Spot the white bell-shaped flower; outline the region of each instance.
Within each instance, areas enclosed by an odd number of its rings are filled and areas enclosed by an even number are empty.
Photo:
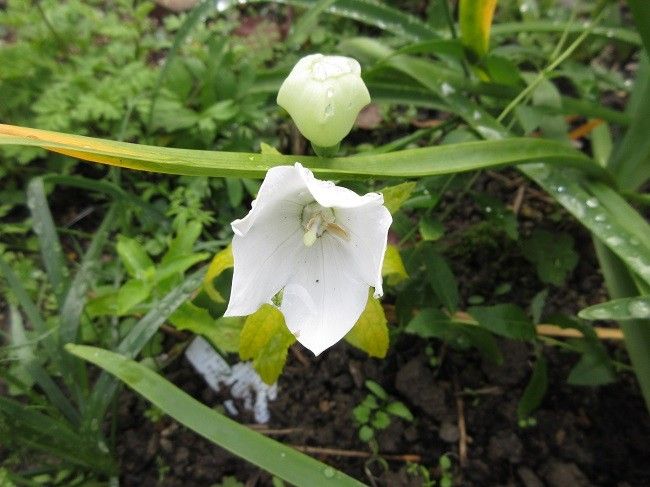
[[[354,325],[365,308],[369,287],[374,287],[375,296],[382,296],[382,265],[387,243],[387,233],[393,218],[383,204],[383,195],[371,193],[361,196],[346,188],[316,179],[311,171],[297,163],[293,166],[281,166],[270,169],[247,216],[231,223],[235,234],[233,239],[234,271],[230,300],[225,316],[242,316],[254,313],[262,304],[269,303],[278,292],[283,291],[280,308],[289,329],[303,345],[317,355],[340,340]]]
[[[361,109],[370,103],[370,95],[360,75],[361,71],[359,63],[354,59],[342,56],[325,56],[321,54],[313,54],[299,60],[281,86],[277,98],[277,103],[289,113],[300,131],[313,145],[325,148],[336,146],[350,131]]]

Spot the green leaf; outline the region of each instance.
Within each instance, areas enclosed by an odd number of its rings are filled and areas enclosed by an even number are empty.
[[[373,418],[371,423],[373,427],[380,430],[385,429],[390,425],[390,418],[388,414],[380,410],[376,412]]]
[[[533,411],[538,408],[546,392],[548,384],[547,362],[541,354],[537,359],[530,379],[519,401],[517,408],[518,420],[524,420],[528,419]]]
[[[441,238],[444,234],[445,229],[443,224],[439,220],[435,219],[429,219],[425,217],[420,220],[419,225],[419,231],[421,236],[424,241],[435,241]]]
[[[104,369],[126,383],[130,387],[148,400],[166,414],[210,441],[236,455],[295,485],[315,485],[360,486],[359,482],[334,469],[246,427],[224,416],[213,409],[202,404],[185,393],[147,367],[120,355],[98,348],[76,345],[69,345],[65,348],[71,353]]]
[[[318,19],[321,13],[330,7],[337,0],[319,0],[297,20],[297,21],[292,23],[292,28],[285,42],[289,46],[298,47],[303,44],[310,34],[313,29],[318,25]]]
[[[646,319],[650,318],[650,296],[641,296],[635,297],[617,299],[585,308],[578,313],[579,318],[589,320],[615,320],[620,321],[627,320]]]
[[[389,403],[385,408],[385,411],[390,414],[401,418],[408,421],[413,421],[414,417],[408,408],[401,402],[397,401]]]
[[[153,282],[159,282],[175,275],[181,275],[195,264],[208,258],[210,254],[206,253],[196,253],[198,254],[187,255],[168,260],[160,265],[155,271],[153,278]]]
[[[568,383],[574,385],[594,386],[607,384],[616,380],[616,376],[611,367],[610,363],[599,354],[586,350],[579,361],[573,368],[567,378]]]
[[[191,297],[202,282],[205,272],[205,267],[187,277],[182,283],[166,295],[143,317],[131,329],[118,345],[117,351],[130,357],[136,357],[162,325],[174,311]],[[117,383],[104,372],[98,379],[87,403],[84,418],[88,428],[96,428],[100,426],[94,424],[92,420],[99,417],[103,417],[117,387]]]
[[[213,301],[224,304],[225,300],[214,286],[214,281],[221,273],[227,269],[234,267],[234,258],[232,252],[232,246],[228,244],[228,246],[216,254],[210,264],[203,283],[203,289]]]
[[[352,413],[354,418],[359,424],[363,424],[368,422],[370,418],[371,410],[367,407],[363,405],[359,405],[353,409]]]
[[[550,163],[561,163],[563,168],[575,167],[595,176],[604,178],[608,177],[601,167],[594,164],[588,157],[565,144],[553,141],[530,138],[520,138],[511,140],[492,140],[418,148],[383,154],[373,154],[327,159],[310,156],[301,156],[301,162],[319,177],[327,179],[362,177],[416,177],[464,172],[543,160]],[[0,145],[19,145],[36,146],[81,159],[127,168],[163,173],[218,177],[232,176],[243,177],[263,177],[269,168],[280,165],[294,165],[296,157],[282,155],[207,151],[167,148],[125,143],[0,124]]]
[[[152,288],[151,284],[138,279],[131,279],[125,283],[117,290],[97,297],[89,301],[85,310],[90,317],[105,316],[123,316],[127,314],[137,305],[143,302],[150,296]]]
[[[385,187],[380,191],[384,198],[384,204],[391,214],[393,214],[399,210],[402,205],[410,196],[418,184],[414,182],[405,182],[396,185]]]
[[[424,308],[406,325],[405,332],[417,335],[423,338],[433,338],[450,339],[453,335],[450,331],[450,327],[453,326],[449,316],[437,309],[431,308]]]
[[[161,261],[161,266],[165,266],[169,262],[192,253],[193,248],[202,231],[202,224],[197,221],[192,221],[187,223],[184,227],[177,232],[175,237],[172,241],[167,251],[164,255]]]
[[[488,52],[490,31],[493,16],[497,1],[495,0],[460,0],[459,5],[459,23],[462,41],[465,46],[468,47],[477,58],[481,58]]]
[[[407,279],[408,279],[408,275],[398,249],[395,245],[389,244],[386,249],[382,269],[382,276],[387,278],[387,283],[392,286],[394,286]]]
[[[150,279],[155,271],[154,264],[142,245],[133,239],[119,234],[116,249],[118,254],[129,275],[137,279],[146,280]]]
[[[68,271],[61,246],[52,216],[47,201],[42,177],[30,180],[27,190],[27,204],[31,212],[33,223],[33,228],[39,240],[39,246],[48,277],[58,302],[62,303],[68,284]]]
[[[272,384],[276,382],[283,369],[286,360],[288,349],[296,340],[286,327],[283,315],[275,306],[264,304],[259,310],[246,318],[240,337],[239,346],[239,355],[242,360],[253,360],[253,366],[266,384]]]
[[[169,321],[179,330],[186,330],[196,334],[200,334],[210,341],[212,345],[224,352],[233,353],[239,351],[240,336],[244,321],[243,317],[225,317],[215,320],[206,309],[197,306],[189,302],[187,302],[182,305],[169,317]]]
[[[513,304],[501,304],[492,306],[477,306],[468,308],[467,312],[477,321],[480,326],[498,335],[513,339],[526,340],[533,340],[536,336],[536,331],[532,322],[526,315],[522,309]]]
[[[352,345],[362,350],[372,357],[385,358],[389,344],[389,335],[387,323],[383,307],[379,301],[370,294],[365,308],[361,315],[353,327],[345,337],[345,340]]]
[[[371,427],[367,425],[363,425],[359,430],[359,439],[364,442],[367,442],[371,440],[374,436],[374,431]]]
[[[556,232],[553,233],[542,230],[534,230],[530,238],[522,241],[522,251],[527,260],[536,265],[537,273],[541,281],[559,286],[565,281],[569,273],[574,269],[577,264],[579,259],[578,255],[574,249],[574,242],[572,237],[568,234]]]
[[[453,313],[458,309],[459,297],[457,282],[451,269],[444,258],[439,254],[430,245],[425,247],[423,252],[426,270],[430,286],[440,301],[446,309]]]
[[[371,392],[377,397],[382,400],[386,400],[388,396],[386,392],[377,382],[370,380],[366,380],[365,383],[366,388]]]

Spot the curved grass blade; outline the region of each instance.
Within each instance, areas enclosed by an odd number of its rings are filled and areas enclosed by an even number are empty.
[[[301,486],[359,486],[364,484],[310,457],[247,428],[202,404],[148,368],[121,355],[97,348],[78,345],[67,345],[66,349],[74,355],[97,365],[126,383],[132,389],[143,396],[164,412],[203,437],[242,458],[293,484]]]
[[[608,179],[607,173],[586,156],[562,143],[531,138],[521,138],[516,140],[493,140],[414,149],[379,155],[358,155],[353,157],[325,159],[311,156],[301,156],[300,161],[320,176],[326,178],[385,177],[415,177],[463,172],[512,165],[541,160],[551,163],[561,162],[563,166],[572,166],[596,177]],[[222,177],[222,176],[263,177],[270,167],[280,165],[293,165],[298,157],[273,154],[260,154],[205,151],[165,148],[111,141],[5,125],[0,125],[0,144],[33,145],[87,160],[134,169],[176,174]]]
[[[41,254],[51,286],[59,304],[62,303],[68,284],[68,271],[54,222],[48,204],[43,183],[43,179],[39,177],[31,180],[27,188],[27,204],[31,212],[33,223],[33,229],[37,236]]]
[[[15,354],[17,358],[35,382],[42,390],[50,401],[71,424],[77,425],[79,421],[79,413],[43,367],[37,361],[34,354],[33,345],[28,342],[22,318],[15,306],[10,303],[9,306],[10,316],[11,338],[12,345],[15,349]]]
[[[85,437],[76,432],[63,422],[51,416],[43,414],[27,407],[22,403],[0,396],[0,433],[4,439],[9,438],[18,443],[53,455],[73,464],[111,474],[115,474],[115,467],[110,456],[98,448],[97,442],[88,441]]]
[[[189,299],[194,292],[201,286],[206,269],[202,268],[186,278],[182,284],[170,292],[144,316],[136,324],[123,339],[116,350],[120,353],[132,358],[136,356],[162,325],[176,309]],[[99,424],[93,424],[93,419],[103,417],[117,389],[118,383],[106,373],[102,373],[96,383],[88,402],[84,417],[85,427],[93,430],[99,428]]]
[[[617,299],[585,308],[578,313],[579,318],[589,320],[618,320],[616,321],[643,319],[650,319],[650,296],[640,296],[627,298]]]
[[[518,87],[467,79],[462,72],[453,70],[436,62],[424,59],[399,54],[400,50],[393,50],[376,40],[370,38],[358,37],[343,41],[338,46],[340,50],[358,59],[378,63],[371,71],[371,82],[376,74],[372,72],[384,67],[391,68],[406,74],[438,94],[443,86],[448,86],[443,97],[437,96],[445,101],[448,91],[464,91],[478,95],[485,95],[506,100],[516,97],[520,91]],[[601,118],[607,121],[623,125],[628,125],[631,119],[629,115],[591,102],[570,97],[561,96],[561,107],[546,107],[550,112],[565,114],[578,114],[590,117]]]
[[[515,35],[530,32],[561,33],[565,31],[570,34],[580,34],[590,29],[589,25],[577,23],[568,26],[564,23],[558,23],[554,21],[545,21],[536,21],[494,24],[491,31],[493,36],[502,36]],[[638,46],[642,44],[641,37],[634,30],[616,27],[609,27],[598,26],[592,27],[588,35],[591,37],[601,37]],[[641,4],[645,0],[640,0]]]

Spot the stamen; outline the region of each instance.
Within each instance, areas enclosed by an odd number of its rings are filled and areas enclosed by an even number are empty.
[[[339,237],[345,240],[350,240],[349,234],[348,233],[344,228],[339,225],[335,223],[330,223],[326,226],[326,230]]]

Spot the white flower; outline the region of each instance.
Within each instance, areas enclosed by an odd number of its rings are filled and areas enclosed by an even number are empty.
[[[280,87],[277,98],[277,103],[289,112],[300,132],[315,145],[325,148],[335,146],[349,133],[361,109],[370,103],[370,95],[360,75],[361,71],[359,63],[354,59],[342,56],[325,56],[321,54],[314,54],[301,58]]]
[[[383,294],[381,270],[387,243],[387,233],[393,218],[383,204],[383,196],[374,192],[361,196],[346,188],[316,179],[311,171],[297,163],[293,166],[281,166],[270,169],[247,216],[231,223],[235,235],[233,239],[234,273],[230,299],[225,316],[243,316],[253,313],[283,290],[280,308],[289,329],[303,345],[317,355],[340,340],[354,325],[365,308],[369,287],[373,287],[376,298]]]

